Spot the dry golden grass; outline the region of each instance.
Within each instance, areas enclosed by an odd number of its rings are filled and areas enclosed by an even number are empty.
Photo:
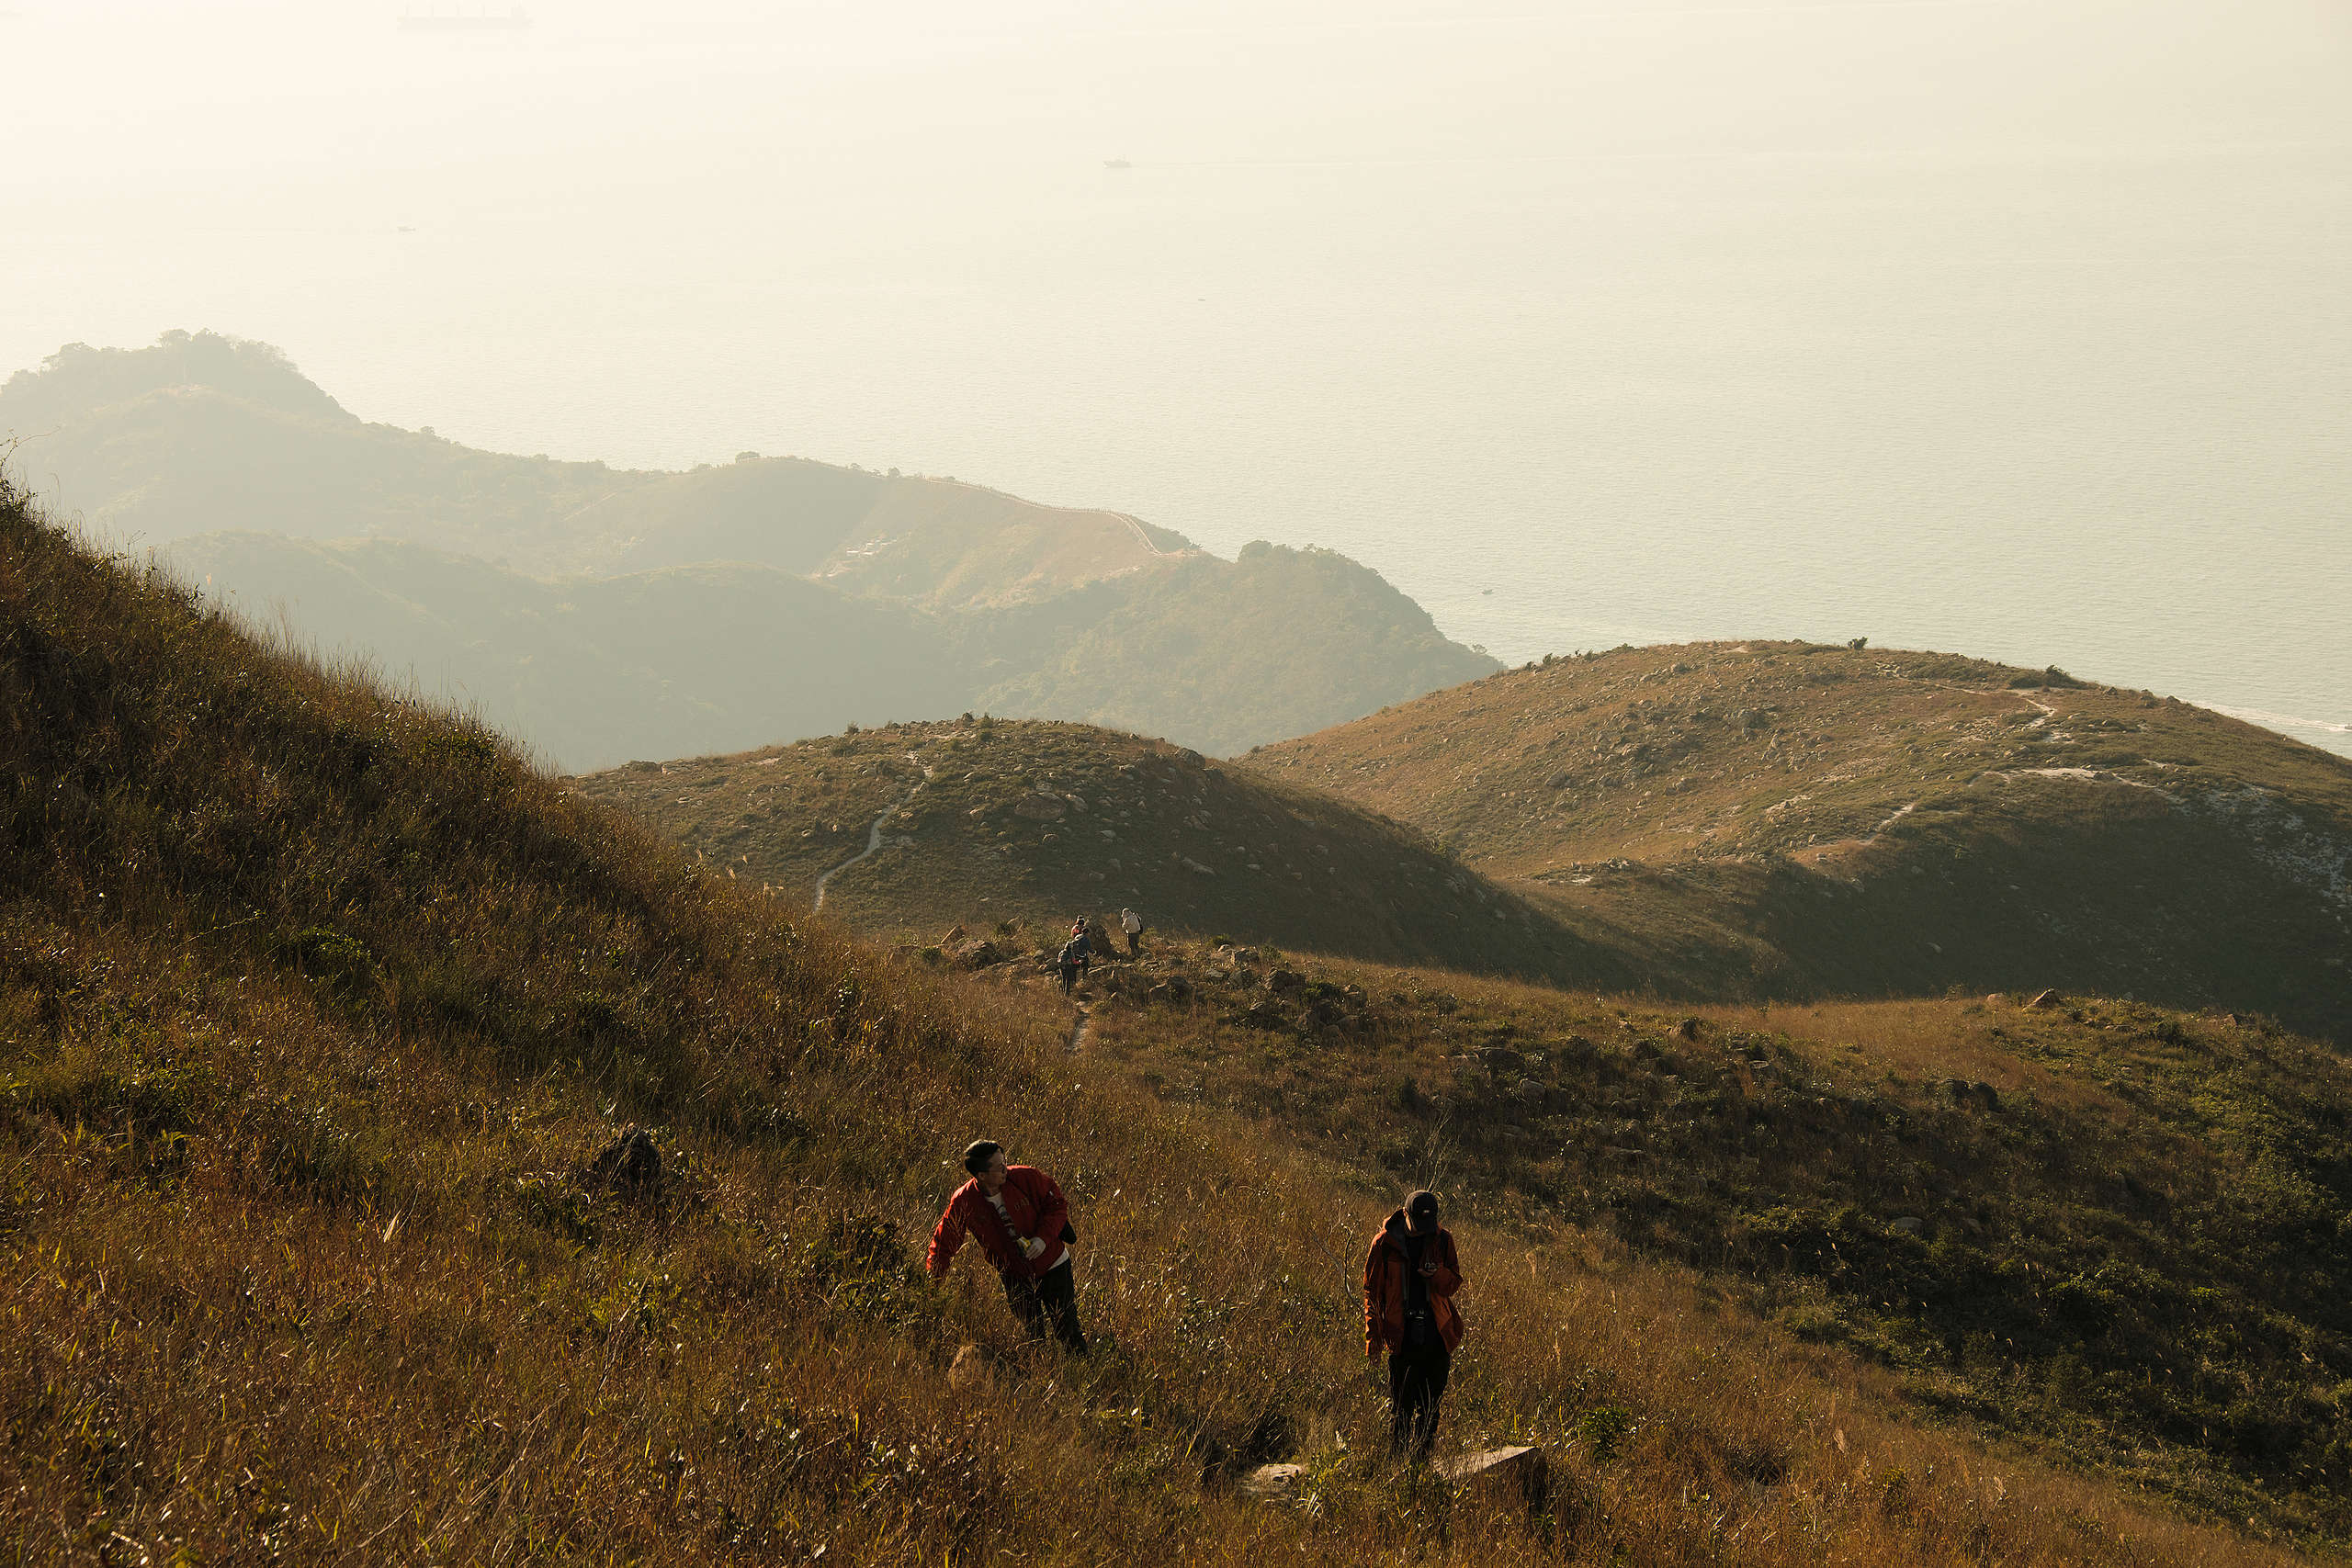
[[[1555,1512],[1530,1524],[1373,1464],[1380,1414],[1355,1337],[1355,1248],[1392,1196],[1378,1175],[1279,1145],[1229,1113],[1166,1103],[1062,1051],[1064,1013],[1014,990],[930,976],[776,911],[529,772],[479,732],[254,647],[178,596],[76,551],[11,502],[0,523],[0,1553],[26,1563],[835,1562],[951,1562],[2256,1563],[2281,1553],[2137,1508],[2120,1492],[1904,1425],[1877,1375],[1724,1308],[1709,1286],[1562,1226],[1464,1223],[1474,1331],[1448,1410],[1452,1440],[1541,1439],[1566,1472]],[[1102,1349],[1082,1364],[1024,1346],[976,1261],[935,1289],[916,1263],[956,1146],[984,1130],[1058,1173],[1077,1201],[1083,1309]],[[670,1171],[655,1194],[601,1190],[590,1158],[628,1121],[655,1126]],[[1289,1429],[1316,1473],[1301,1507],[1246,1505],[1226,1483]],[[948,1369],[967,1344],[984,1371],[956,1387]]]
[[[1709,1269],[1734,1301],[1808,1340],[1844,1343],[1891,1370],[1911,1406],[2164,1494],[2192,1511],[2331,1539],[2346,1534],[2346,1416],[2352,1405],[2352,1325],[2346,1311],[2348,1068],[2334,1050],[2267,1029],[2086,998],[2040,1010],[1964,999],[1807,1007],[1677,1009],[1463,976],[1259,954],[1245,964],[1196,949],[1164,951],[1136,982],[1114,971],[1098,979],[1091,1046],[1172,1103],[1217,1105],[1339,1162],[1451,1190],[1480,1214],[1537,1233],[1565,1222],[1623,1239],[1645,1257]],[[1143,998],[1145,986],[1183,976],[1191,1001]]]
[[[1758,642],[1630,649],[1512,670],[1250,753],[1242,765],[1387,813],[1447,842],[1473,867],[1555,916],[1573,935],[1627,958],[1667,994],[1725,1000],[2062,989],[2275,1014],[2302,1031],[2352,1042],[2352,977],[2340,962],[2352,920],[2352,761],[2175,699],[2070,682],[1949,654]]]

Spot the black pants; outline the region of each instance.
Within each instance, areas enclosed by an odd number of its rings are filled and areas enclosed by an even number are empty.
[[[1053,1333],[1073,1354],[1085,1355],[1089,1349],[1079,1321],[1076,1304],[1073,1265],[1066,1261],[1039,1279],[1016,1278],[1009,1274],[1002,1276],[1010,1306],[1035,1337],[1044,1338],[1050,1325]]]
[[[1439,1421],[1440,1404],[1450,1373],[1450,1352],[1442,1341],[1392,1351],[1388,1361],[1392,1406],[1391,1456],[1409,1455],[1417,1461],[1426,1457],[1433,1442]]]
[[[1126,939],[1130,959],[1139,957],[1140,944],[1140,932],[1131,932],[1126,934]]]

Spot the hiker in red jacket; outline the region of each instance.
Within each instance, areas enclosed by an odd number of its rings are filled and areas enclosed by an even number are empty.
[[[1453,1239],[1439,1224],[1437,1198],[1423,1189],[1411,1193],[1374,1238],[1365,1263],[1363,1284],[1367,1356],[1374,1359],[1387,1350],[1392,1414],[1391,1455],[1424,1461],[1433,1442],[1453,1354],[1463,1337],[1464,1323],[1452,1299],[1463,1281]]]
[[[932,1279],[943,1279],[967,1235],[976,1238],[1001,1275],[1010,1306],[1036,1337],[1044,1337],[1048,1325],[1069,1351],[1084,1356],[1089,1348],[1078,1319],[1069,1243],[1076,1240],[1066,1199],[1051,1178],[1035,1167],[1009,1165],[1000,1144],[983,1139],[967,1147],[963,1162],[973,1178],[954,1193],[936,1224],[925,1265]]]

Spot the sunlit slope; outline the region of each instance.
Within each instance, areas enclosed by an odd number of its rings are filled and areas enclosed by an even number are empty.
[[[2151,1485],[2218,1516],[2352,1537],[2352,1072],[2335,1048],[2274,1031],[2087,997],[2034,1009],[2012,998],[1675,1011],[1449,975],[1193,950],[1164,953],[1094,1003],[1091,1040],[1174,1102],[1231,1104],[1280,1137],[1508,1205],[1532,1225],[1565,1218],[1647,1254],[1707,1270],[1739,1301],[1815,1342],[1847,1344],[1894,1370],[1916,1406]],[[1189,1000],[1167,1000],[1177,976],[1190,980]]]
[[[151,347],[130,351],[74,345],[0,386],[0,434],[28,438],[39,458],[29,466],[84,522],[123,542],[147,546],[230,528],[313,539],[392,537],[479,556],[525,571],[620,573],[721,560],[750,563],[937,608],[975,607],[1048,596],[1191,549],[1182,537],[1109,513],[1045,507],[978,486],[754,454],[683,472],[622,471],[603,465],[480,451],[433,434],[358,420],[268,345],[207,333],[170,333]]]
[[[707,560],[747,560],[820,579],[855,593],[901,599],[933,610],[985,609],[1038,600],[1193,552],[1182,537],[1110,512],[1051,507],[952,479],[847,469],[806,459],[745,457],[730,464],[675,476],[659,487],[620,493],[579,519],[588,528],[626,541],[616,564],[631,569]]]
[[[1621,930],[1679,986],[1776,992],[2068,987],[2175,1002],[2265,1010],[2342,1039],[2352,1031],[2352,977],[2345,968],[2352,899],[2352,762],[2178,702],[1951,656],[1754,643],[1634,649],[1516,670],[1251,754],[1246,764],[1295,784],[1335,791],[1447,840],[1474,865],[1558,909],[1574,925]]]
[[[1066,1058],[1067,1008],[990,984],[936,980],[775,908],[526,769],[491,736],[267,652],[180,596],[73,549],[8,500],[0,505],[0,1543],[22,1562],[907,1562],[1363,1563],[1407,1549],[1429,1562],[1612,1562],[2257,1564],[2292,1558],[2158,1513],[2118,1489],[1907,1423],[1886,1375],[1755,1319],[1702,1284],[1464,1190],[1453,1207],[1477,1334],[1448,1396],[1448,1444],[1536,1440],[1556,1456],[1558,1483],[1541,1518],[1387,1472],[1345,1264],[1395,1193],[1388,1179],[1261,1136],[1215,1106],[1163,1107],[1094,1057]],[[967,1264],[940,1290],[915,1262],[965,1138],[990,1132],[1058,1174],[1078,1205],[1082,1307],[1100,1350],[1082,1365],[1023,1348],[986,1271]],[[1231,1484],[1248,1464],[1290,1456],[1308,1466],[1307,1508],[1251,1505]]]
[[[1417,834],[1331,797],[1291,789],[1175,747],[1087,725],[975,720],[896,726],[732,756],[633,765],[573,781],[582,794],[628,809],[743,883],[767,887],[789,908],[805,907],[828,871],[826,912],[861,928],[931,939],[958,922],[983,935],[1003,919],[1023,920],[1038,941],[1077,918],[1136,907],[1154,927],[1396,961],[1430,962],[1594,984],[1625,984],[1631,976],[1529,907],[1439,854]]]

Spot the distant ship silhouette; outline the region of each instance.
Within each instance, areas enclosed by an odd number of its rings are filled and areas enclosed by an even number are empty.
[[[446,13],[436,9],[422,13],[405,12],[399,17],[399,27],[401,31],[438,33],[523,30],[533,25],[531,17],[516,6],[503,13],[492,13],[480,10],[459,13]]]
[[[1132,168],[1132,164],[1127,160],[1123,158],[1104,159],[1104,168],[1114,170],[1125,170]]]

